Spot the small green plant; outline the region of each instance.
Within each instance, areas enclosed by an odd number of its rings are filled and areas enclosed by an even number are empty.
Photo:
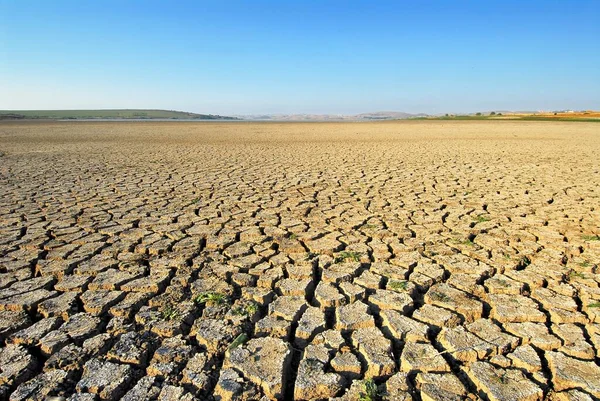
[[[600,241],[600,235],[584,235],[582,237],[584,241]]]
[[[248,304],[245,308],[246,313],[250,316],[251,316],[258,312],[258,306],[255,302]]]
[[[170,304],[164,304],[161,309],[160,312],[161,319],[169,321],[178,319],[180,316],[180,311],[173,306],[173,305],[169,303]]]
[[[506,374],[507,373],[503,373],[499,375],[496,375],[496,379],[499,383],[506,384],[508,382],[508,378]]]
[[[480,216],[475,217],[473,220],[477,223],[481,223],[490,221],[490,218],[485,216],[480,215]]]
[[[408,281],[404,280],[390,280],[388,283],[387,287],[392,290],[397,291],[403,291],[407,290],[408,286]]]
[[[237,308],[232,308],[230,312],[232,315],[237,316],[246,315],[245,311],[243,307],[235,307]]]
[[[451,298],[447,295],[441,292],[435,291],[434,291],[429,294],[429,296],[433,301],[447,302],[451,301]]]
[[[380,400],[381,395],[379,391],[376,383],[371,379],[366,379],[364,383],[363,389],[359,395],[359,401],[375,401]]]
[[[297,234],[293,233],[291,235],[290,233],[289,239],[294,240],[296,240],[298,238]]]
[[[336,257],[334,261],[336,263],[342,263],[348,260],[350,260],[356,262],[360,261],[361,254],[360,252],[346,251],[341,251]]]
[[[248,336],[244,333],[242,333],[236,337],[232,343],[228,346],[228,350],[230,350],[238,347],[241,345],[242,345],[248,341]]]
[[[526,256],[520,257],[518,265],[522,268],[524,268],[530,265],[531,264],[531,260]]]
[[[460,239],[456,238],[452,240],[453,243],[459,245],[473,246],[475,245],[473,241],[470,239],[469,238],[465,239]]]
[[[228,300],[227,296],[223,294],[214,292],[204,292],[199,294],[194,298],[194,302],[200,304],[204,304],[210,306],[216,306],[226,304]]]
[[[595,302],[588,304],[588,307],[591,308],[600,308],[600,302]]]
[[[362,228],[367,229],[371,229],[373,230],[378,228],[378,226],[374,224],[366,224],[362,226],[364,227]]]
[[[240,307],[235,307],[237,308],[232,309],[231,313],[234,315],[242,315],[250,317],[254,315],[258,310],[258,306],[256,303],[252,302]]]
[[[569,281],[574,279],[577,278],[585,279],[586,278],[584,274],[580,272],[577,272],[573,270],[571,271],[570,271],[568,275],[568,279]]]
[[[592,264],[588,261],[584,261],[579,263],[579,266],[584,267],[590,267],[591,265]]]
[[[191,200],[193,201],[190,201],[194,204],[198,203],[200,200],[200,198],[198,197]]]

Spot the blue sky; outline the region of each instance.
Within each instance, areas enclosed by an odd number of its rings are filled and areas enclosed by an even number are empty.
[[[423,1],[265,1],[259,0],[237,1],[52,1],[0,0],[0,109],[159,108],[222,114],[291,113],[355,113],[385,110],[434,113],[505,110],[600,109],[600,1]]]

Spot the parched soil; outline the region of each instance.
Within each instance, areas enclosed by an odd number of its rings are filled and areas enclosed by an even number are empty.
[[[70,400],[361,400],[588,400],[600,398],[600,133],[595,123],[491,121],[405,121],[372,123],[288,123],[0,122],[0,400],[43,400],[55,396]]]

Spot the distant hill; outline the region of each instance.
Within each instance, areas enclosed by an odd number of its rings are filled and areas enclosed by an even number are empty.
[[[401,112],[385,111],[380,112],[364,113],[353,116],[359,119],[370,120],[379,120],[400,119],[416,118],[423,117],[427,117],[428,115],[423,113],[415,114]]]
[[[246,120],[282,121],[357,121],[380,120],[390,120],[416,118],[420,118],[427,117],[427,114],[415,114],[400,112],[387,112],[383,111],[381,112],[365,113],[353,115],[331,114],[274,114],[250,115],[236,116]]]
[[[80,119],[177,119],[209,120],[238,120],[234,117],[206,114],[201,114],[177,111],[165,110],[141,109],[107,109],[105,110],[0,110],[0,119],[71,119],[75,120]]]

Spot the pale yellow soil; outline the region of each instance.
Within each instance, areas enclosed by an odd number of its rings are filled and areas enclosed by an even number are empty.
[[[329,399],[358,400],[374,378],[373,395],[382,400],[486,398],[490,400],[578,399],[600,395],[600,127],[595,123],[499,121],[401,121],[368,123],[75,122],[0,122],[0,399],[23,400],[55,395],[74,400],[92,399],[207,400]],[[244,343],[228,348],[237,337]]]

